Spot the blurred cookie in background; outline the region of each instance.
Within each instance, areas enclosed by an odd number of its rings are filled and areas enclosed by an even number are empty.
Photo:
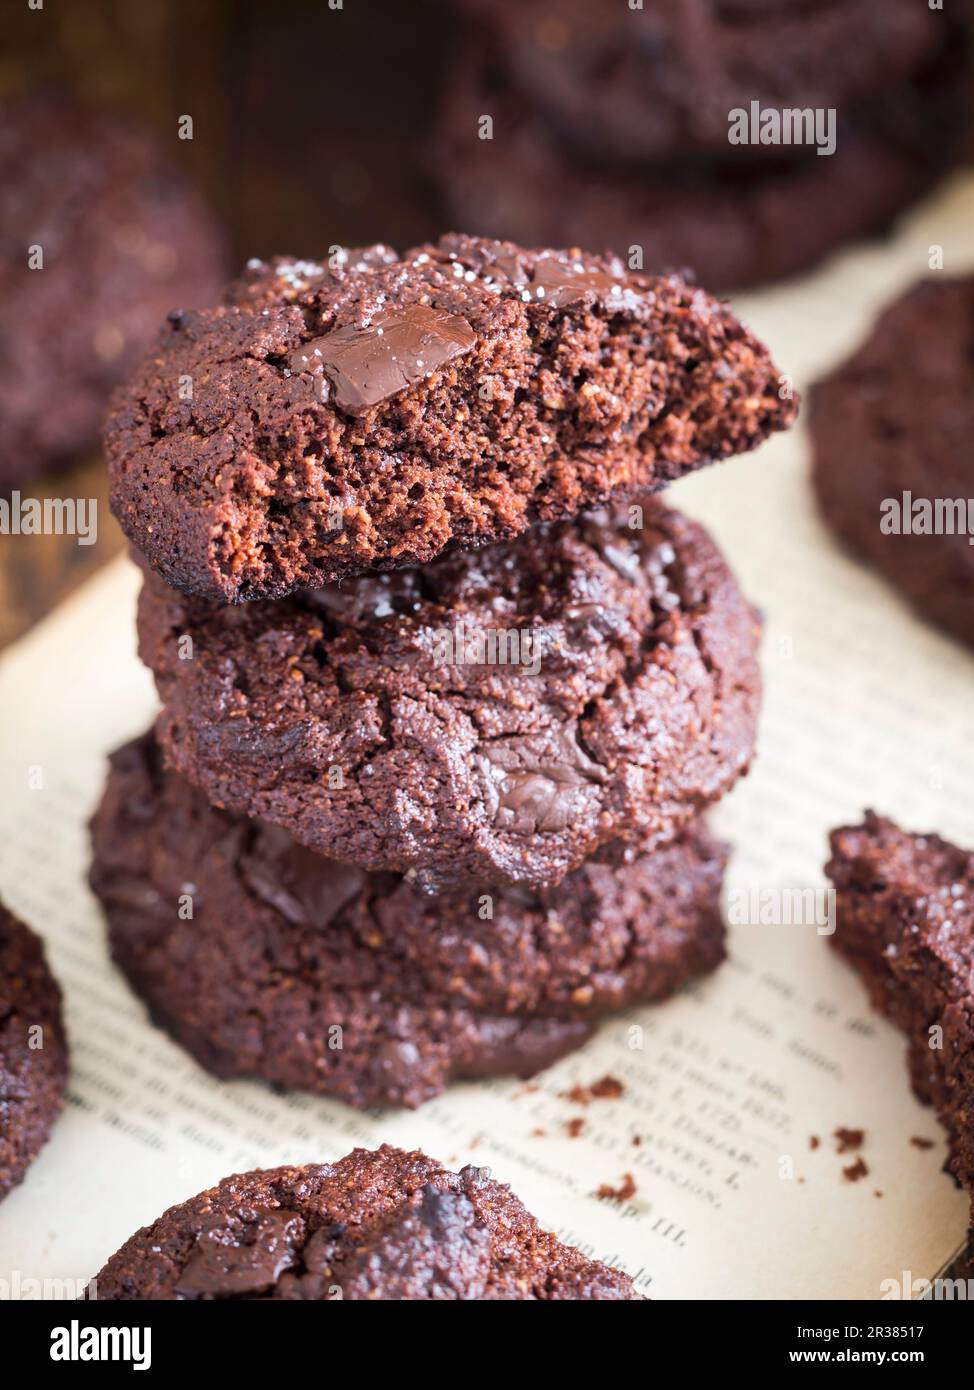
[[[925,619],[974,646],[974,471],[971,464],[971,441],[974,436],[974,275],[962,278],[931,278],[912,287],[882,313],[867,341],[829,376],[814,387],[808,403],[813,453],[813,482],[824,518],[844,544],[898,588]]]
[[[67,1048],[62,1015],[61,991],[48,966],[42,940],[0,903],[0,1201],[20,1182],[47,1139],[62,1108],[67,1071]]]
[[[765,0],[645,0],[638,7],[612,0],[461,0],[461,9],[484,25],[496,57],[502,56],[510,83],[548,121],[554,133],[578,154],[597,160],[678,161],[697,153],[725,162],[734,151],[728,140],[728,111],[757,99],[761,106],[827,108],[867,102],[919,66],[943,39],[942,19],[914,0]],[[767,164],[782,153],[767,145],[745,147],[749,155]]]
[[[0,111],[0,421],[0,488],[16,485],[74,459],[95,445],[111,390],[150,341],[170,311],[205,302],[217,292],[224,270],[220,236],[206,207],[150,137],[119,119],[47,93],[9,100]]]
[[[883,8],[883,24],[852,22],[860,4],[775,7],[682,0],[642,7],[555,5],[542,0],[516,7],[501,0],[467,0],[464,13],[478,16],[454,62],[441,114],[433,165],[453,222],[473,232],[536,244],[590,245],[628,256],[638,247],[644,270],[691,269],[707,284],[724,291],[773,281],[801,271],[849,240],[878,233],[963,155],[968,126],[966,32],[956,17],[925,10],[920,18],[897,5]],[[845,47],[834,38],[848,28]]]

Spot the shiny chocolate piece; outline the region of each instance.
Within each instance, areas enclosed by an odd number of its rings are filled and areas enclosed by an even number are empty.
[[[287,357],[292,373],[323,373],[332,384],[336,406],[345,412],[360,415],[415,383],[431,376],[437,369],[474,348],[476,335],[464,318],[417,302],[377,317],[367,325],[347,325],[296,348]]]

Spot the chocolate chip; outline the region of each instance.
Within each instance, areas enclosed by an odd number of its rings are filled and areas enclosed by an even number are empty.
[[[639,298],[638,294],[620,279],[603,272],[567,265],[561,260],[551,256],[542,256],[537,259],[530,286],[533,296],[555,309],[592,305],[598,302],[606,305],[609,309],[631,307]]]
[[[196,1244],[178,1282],[177,1291],[180,1295],[192,1297],[244,1295],[258,1293],[273,1286],[279,1277],[295,1260],[295,1250],[303,1233],[303,1221],[293,1213],[279,1210],[264,1210],[248,1221],[214,1217],[197,1232]]]
[[[363,873],[355,867],[324,859],[296,843],[285,831],[270,825],[260,825],[247,854],[240,856],[240,871],[249,890],[295,925],[325,928],[338,916],[347,903],[357,896],[366,882]]]
[[[477,337],[465,318],[416,302],[376,318],[368,326],[345,325],[290,352],[287,363],[293,373],[324,373],[333,386],[335,403],[340,410],[355,415],[360,414],[428,376],[453,359],[472,350]]]
[[[575,739],[573,729],[562,729],[548,739],[526,737],[501,740],[489,745],[487,756],[480,759],[487,781],[487,797],[494,824],[510,832],[528,835],[543,832],[564,830],[578,810],[578,791],[590,783],[603,783],[606,779],[605,769],[588,757]]]

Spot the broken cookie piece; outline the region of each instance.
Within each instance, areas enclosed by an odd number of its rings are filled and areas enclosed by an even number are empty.
[[[752,449],[793,420],[797,407],[766,350],[727,307],[679,276],[653,277],[630,272],[618,261],[571,251],[526,251],[511,243],[454,235],[399,256],[385,247],[336,254],[328,264],[280,260],[254,263],[220,307],[176,316],[116,400],[105,434],[113,509],[127,535],[157,573],[183,592],[225,602],[272,597],[370,572],[427,564],[445,551],[511,539],[535,524],[564,518],[639,488],[655,490],[710,461]]]

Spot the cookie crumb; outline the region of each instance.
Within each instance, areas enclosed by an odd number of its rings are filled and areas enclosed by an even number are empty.
[[[599,1186],[594,1195],[603,1200],[628,1201],[636,1194],[637,1187],[632,1174],[627,1172],[623,1174],[622,1180],[619,1186],[614,1189],[611,1184],[604,1183]]]
[[[584,1118],[580,1117],[575,1117],[565,1122],[565,1128],[569,1137],[573,1139],[578,1137],[583,1131],[585,1124]]]
[[[834,1130],[833,1135],[837,1143],[837,1153],[842,1154],[858,1150],[864,1142],[865,1134],[863,1130],[843,1127],[839,1127]]]
[[[570,1090],[561,1093],[562,1098],[566,1099],[575,1104],[586,1105],[593,1099],[618,1099],[625,1093],[623,1082],[608,1074],[587,1087],[579,1083],[572,1086]]]
[[[613,1076],[608,1074],[591,1086],[592,1098],[603,1099],[618,1099],[623,1095],[625,1089],[623,1083]]]
[[[912,1146],[921,1150],[928,1150],[934,1148],[934,1141],[920,1136],[911,1136],[909,1141]]]
[[[575,1084],[570,1090],[560,1093],[561,1098],[565,1099],[574,1104],[581,1105],[588,1105],[590,1098],[587,1088],[579,1084]]]
[[[843,1167],[842,1172],[847,1181],[851,1182],[855,1182],[868,1175],[869,1169],[860,1155],[853,1164]]]

